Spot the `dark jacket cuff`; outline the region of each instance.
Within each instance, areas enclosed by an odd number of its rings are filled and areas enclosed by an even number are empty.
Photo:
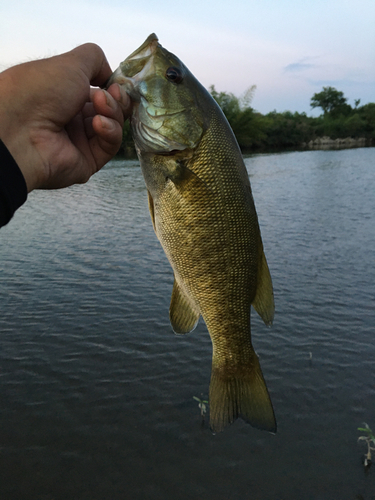
[[[14,212],[27,200],[27,188],[25,180],[21,171],[10,153],[2,141],[0,139],[0,227],[8,223],[13,216]]]

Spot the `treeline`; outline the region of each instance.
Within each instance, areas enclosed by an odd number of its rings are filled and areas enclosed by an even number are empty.
[[[213,85],[209,89],[211,94],[218,103],[228,120],[235,134],[240,147],[243,152],[297,149],[305,147],[312,141],[327,136],[334,140],[350,137],[354,139],[361,138],[366,139],[366,144],[375,144],[375,103],[370,103],[360,107],[360,99],[356,100],[354,108],[348,104],[348,100],[343,93],[332,87],[323,87],[322,91],[313,95],[310,104],[312,108],[321,108],[323,112],[319,117],[311,117],[304,113],[286,111],[281,113],[274,111],[264,115],[253,109],[250,104],[255,91],[255,86],[250,87],[241,98],[231,93],[223,92],[217,92]],[[134,154],[134,148],[129,125],[124,128],[123,141],[123,151],[129,155]]]
[[[310,104],[312,108],[320,107],[324,113],[318,117],[311,117],[304,113],[286,111],[281,113],[274,111],[264,115],[254,110],[249,103],[248,95],[254,93],[255,87],[251,87],[244,98],[239,98],[230,93],[216,91],[215,86],[210,86],[210,92],[222,109],[232,127],[240,146],[243,151],[260,150],[278,150],[302,147],[315,139],[327,136],[334,140],[340,138],[365,138],[368,144],[375,140],[375,102],[359,107],[360,100],[356,100],[354,109],[350,106],[343,93],[332,87],[323,87],[322,91],[313,95]]]

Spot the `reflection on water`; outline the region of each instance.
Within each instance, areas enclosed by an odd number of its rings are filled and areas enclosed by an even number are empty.
[[[277,436],[258,431],[240,421],[215,437],[202,422],[195,397],[207,397],[211,362],[211,343],[203,322],[191,335],[175,337],[167,319],[173,276],[152,229],[143,179],[137,162],[112,162],[86,185],[53,192],[33,192],[10,224],[0,230],[0,331],[0,499],[80,499],[242,499],[354,499],[357,494],[369,499],[375,493],[375,470],[365,475],[360,461],[365,449],[357,441],[357,428],[364,420],[375,427],[374,395],[375,243],[375,203],[374,148],[339,151],[319,151],[253,156],[246,159],[275,290],[276,312],[274,326],[268,330],[253,313],[253,336],[278,419]]]

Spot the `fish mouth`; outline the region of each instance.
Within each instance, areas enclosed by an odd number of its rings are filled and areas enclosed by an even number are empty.
[[[104,88],[108,88],[111,84],[116,83],[123,86],[132,99],[136,101],[140,99],[139,94],[135,89],[137,83],[143,79],[144,75],[153,69],[153,57],[159,44],[157,36],[153,32],[146,40],[143,44],[126,58],[114,72],[106,83]]]
[[[158,38],[154,32],[153,34],[149,35],[149,36],[142,45],[131,54],[130,54],[124,62],[136,59],[147,57],[151,55],[155,52],[156,48],[159,44],[158,42]]]
[[[175,122],[179,114],[187,112],[184,105],[170,106],[168,102],[164,104],[163,99],[154,99],[152,93],[153,86],[158,79],[162,79],[160,64],[160,59],[164,62],[164,51],[168,54],[159,43],[157,36],[153,32],[143,44],[123,61],[108,81],[107,86],[117,83],[124,89],[133,101],[133,108],[130,120],[134,140],[139,149],[151,153],[163,153],[173,151],[180,151],[187,148],[186,142],[181,134],[177,133],[170,134],[172,127],[171,122]]]

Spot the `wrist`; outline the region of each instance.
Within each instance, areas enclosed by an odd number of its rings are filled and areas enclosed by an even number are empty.
[[[17,164],[25,180],[28,193],[36,188],[40,180],[40,175],[37,175],[37,167],[39,158],[36,157],[36,152],[32,145],[32,140],[30,134],[30,126],[28,122],[30,112],[25,104],[25,99],[22,99],[22,95],[28,91],[22,92],[19,84],[20,80],[20,65],[7,70],[0,74],[0,138]]]
[[[0,133],[0,137],[2,141],[18,166],[25,180],[28,193],[37,188],[40,183],[40,179],[35,168],[36,161],[34,152],[30,146],[29,146],[27,138],[20,131],[16,134]]]

